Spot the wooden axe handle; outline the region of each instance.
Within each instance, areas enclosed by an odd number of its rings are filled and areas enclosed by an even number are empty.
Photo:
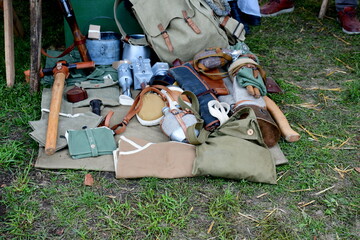
[[[52,93],[50,107],[50,111],[49,115],[47,131],[46,135],[45,152],[47,155],[51,155],[55,153],[57,140],[58,130],[59,116],[62,100],[63,93],[65,85],[65,81],[66,77],[65,73],[59,72],[60,73],[56,73],[54,77],[55,77],[54,82],[52,88]]]
[[[266,96],[262,97],[265,101],[267,110],[269,111],[272,117],[273,117],[279,128],[283,137],[284,137],[286,141],[291,142],[295,142],[299,140],[300,136],[297,132],[292,129],[286,117],[280,109],[273,100]]]

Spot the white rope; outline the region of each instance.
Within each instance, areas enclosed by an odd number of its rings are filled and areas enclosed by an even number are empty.
[[[230,110],[230,106],[228,103],[224,102],[220,102],[216,100],[212,100],[208,102],[208,105],[209,111],[211,115],[219,120],[221,125],[226,122],[229,118],[228,114]]]
[[[71,114],[61,113],[60,111],[59,115],[62,116],[70,118],[74,118],[84,115],[83,113]],[[46,112],[50,113],[50,110],[45,108],[41,109],[42,112]]]

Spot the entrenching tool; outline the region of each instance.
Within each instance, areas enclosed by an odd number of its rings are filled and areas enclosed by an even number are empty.
[[[51,155],[55,153],[57,140],[58,130],[59,116],[65,84],[65,80],[69,77],[69,69],[74,68],[78,69],[89,68],[94,68],[95,64],[93,61],[76,63],[72,64],[67,64],[66,61],[59,61],[53,69],[52,71],[54,78],[54,82],[52,88],[52,92],[50,106],[50,110],[49,114],[47,130],[46,135],[45,152],[47,155]],[[47,69],[44,73],[44,68],[42,72],[43,74],[48,73]]]
[[[68,23],[74,38],[74,43],[77,48],[78,48],[81,58],[83,62],[89,61],[92,59],[91,58],[88,51],[86,47],[86,38],[81,32],[77,23],[77,22],[74,11],[71,4],[70,0],[58,0],[58,4],[59,4],[62,11],[64,17],[67,22]]]
[[[95,65],[94,61],[90,61],[74,63],[68,63],[65,61],[60,61],[64,67],[65,65],[69,70],[72,69],[81,69],[94,68],[95,66]],[[54,74],[54,72],[53,71],[56,66],[55,67],[40,69],[39,73],[38,73],[40,78],[42,78],[45,76],[49,76]],[[25,70],[24,73],[26,81],[29,81],[30,75],[30,70]]]

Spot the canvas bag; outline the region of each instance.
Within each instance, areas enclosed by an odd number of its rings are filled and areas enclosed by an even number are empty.
[[[264,143],[261,134],[260,129],[257,123],[255,115],[251,108],[244,108],[236,113],[223,125],[210,134],[204,143],[196,146],[196,157],[193,168],[193,175],[198,176],[209,175],[219,177],[234,179],[245,179],[249,181],[276,184],[276,173],[275,162],[269,150]],[[249,114],[246,118],[240,118],[243,113]]]
[[[79,130],[68,130],[65,135],[68,145],[69,149],[69,153],[73,159],[77,159],[90,157],[94,157],[102,155],[111,155],[114,150],[116,150],[116,144],[113,131],[106,127],[98,127],[96,128],[87,128]]]
[[[193,176],[207,176],[207,175],[232,179],[245,179],[249,181],[276,184],[276,170],[275,161],[270,151],[265,144],[256,117],[255,113],[252,108],[248,107],[243,108],[236,112],[223,124],[212,132],[202,129],[203,123],[195,108],[188,106],[198,118],[198,123],[187,128],[187,134],[189,143],[196,145],[196,156],[193,167]],[[197,136],[194,135],[194,129],[200,130],[200,134]],[[191,95],[193,103],[197,104],[197,100],[195,96]],[[184,104],[179,98],[180,106],[184,106]]]
[[[135,45],[144,45],[149,44],[157,54],[161,61],[166,62],[172,65],[174,61],[178,59],[184,62],[192,60],[195,54],[206,48],[213,47],[218,47],[223,48],[229,45],[228,37],[225,31],[221,29],[219,22],[214,16],[212,10],[207,3],[202,0],[154,0],[150,1],[146,0],[130,0],[133,5],[133,11],[146,36],[146,39],[134,39],[127,35],[121,26],[120,22],[116,20],[118,27],[123,37],[123,40]],[[114,14],[116,19],[116,8],[122,0],[115,0],[114,7]]]

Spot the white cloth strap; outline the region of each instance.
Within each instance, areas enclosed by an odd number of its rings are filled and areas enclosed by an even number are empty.
[[[59,115],[62,116],[70,118],[75,118],[85,114],[82,113],[72,114],[61,113],[60,111]],[[43,112],[48,112],[49,114],[50,110],[48,109],[44,108],[40,110]]]
[[[230,106],[228,103],[224,102],[220,102],[216,100],[212,100],[208,102],[208,105],[209,111],[211,115],[219,120],[221,125],[226,122],[229,118],[228,114],[230,110]]]

